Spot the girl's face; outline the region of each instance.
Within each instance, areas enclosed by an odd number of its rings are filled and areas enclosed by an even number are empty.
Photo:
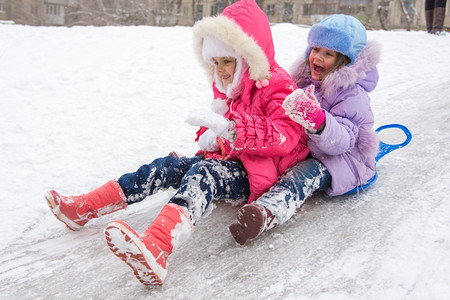
[[[236,59],[231,57],[213,57],[213,61],[215,66],[215,71],[218,77],[221,81],[224,88],[228,88],[226,87],[233,82],[234,75],[236,67]]]
[[[317,47],[313,47],[309,56],[309,60],[312,79],[315,80],[323,80],[326,74],[328,74],[328,70],[333,67],[337,60],[337,52],[324,48]]]

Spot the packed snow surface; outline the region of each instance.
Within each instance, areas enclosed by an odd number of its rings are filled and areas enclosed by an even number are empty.
[[[35,27],[4,24],[0,26],[0,276],[0,299],[448,299],[450,292],[450,130],[450,36],[433,36],[424,32],[384,31],[368,31],[368,38],[382,43],[382,59],[379,65],[380,81],[371,98],[377,127],[389,123],[399,123],[407,126],[413,134],[411,144],[383,158],[378,164],[379,179],[369,190],[358,195],[330,198],[320,193],[314,195],[285,225],[272,230],[246,246],[238,246],[227,230],[239,207],[220,202],[210,215],[200,221],[192,237],[170,256],[167,280],[162,288],[149,288],[140,284],[129,267],[111,253],[102,232],[109,220],[121,219],[141,232],[150,224],[174,190],[161,192],[121,211],[89,222],[81,231],[71,232],[52,215],[42,196],[51,188],[69,196],[84,193],[175,150],[191,156],[199,149],[193,140],[196,129],[184,122],[190,110],[208,107],[212,97],[210,83],[192,52],[192,33],[190,27],[75,27],[71,28]],[[289,24],[280,24],[272,27],[278,63],[287,69],[305,49],[308,29]],[[405,137],[397,131],[391,130],[379,136],[388,143],[401,143]]]

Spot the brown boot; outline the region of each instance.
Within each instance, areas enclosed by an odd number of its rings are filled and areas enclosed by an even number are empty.
[[[433,17],[433,23],[431,33],[435,34],[439,34],[443,29],[444,20],[445,16],[445,7],[435,7],[433,11],[434,12]]]
[[[274,222],[274,217],[271,212],[261,205],[255,203],[251,203],[251,204],[243,206],[238,212],[236,221],[228,227],[230,231],[235,240],[241,245],[243,245],[249,241],[259,236],[263,232],[268,229],[275,227],[276,225]]]
[[[432,10],[425,10],[425,17],[427,33],[431,33],[433,26],[433,19],[434,11]]]

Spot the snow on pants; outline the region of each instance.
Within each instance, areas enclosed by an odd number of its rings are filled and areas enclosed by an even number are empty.
[[[275,217],[275,223],[279,225],[283,224],[293,216],[296,211],[313,192],[319,190],[324,190],[330,187],[331,183],[331,176],[324,165],[318,160],[312,158],[300,162],[290,169],[279,179],[277,183],[258,199],[254,202],[265,206]]]
[[[165,190],[171,187],[178,190],[168,203],[174,203],[186,207],[194,224],[199,220],[208,207],[212,200],[221,200],[241,202],[246,200],[250,193],[247,173],[241,162],[237,161],[229,161],[213,159],[205,159],[201,156],[195,157],[184,157],[178,158],[171,156],[155,159],[152,163],[141,166],[136,172],[123,175],[117,180],[127,198],[127,203],[130,204],[141,201],[147,197],[161,190]]]

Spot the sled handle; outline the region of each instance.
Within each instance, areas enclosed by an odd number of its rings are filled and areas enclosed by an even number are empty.
[[[412,134],[406,126],[399,124],[390,124],[381,126],[375,130],[378,134],[381,131],[386,129],[397,128],[402,130],[406,137],[405,142],[398,144],[388,144],[383,142],[379,139],[379,151],[375,159],[376,162],[387,154],[395,150],[403,147],[409,144],[412,138]],[[378,178],[378,173],[375,168],[375,173],[373,177],[368,180],[366,184],[358,186],[347,192],[344,194],[347,195],[354,194],[364,190],[376,182]]]
[[[376,129],[377,134],[378,133],[386,129],[396,128],[402,130],[406,137],[405,141],[403,143],[397,144],[389,144],[385,143],[380,140],[379,145],[379,151],[375,159],[377,161],[376,162],[387,154],[397,149],[404,147],[409,144],[412,138],[412,134],[406,126],[399,124],[390,124],[386,125],[383,125]]]

